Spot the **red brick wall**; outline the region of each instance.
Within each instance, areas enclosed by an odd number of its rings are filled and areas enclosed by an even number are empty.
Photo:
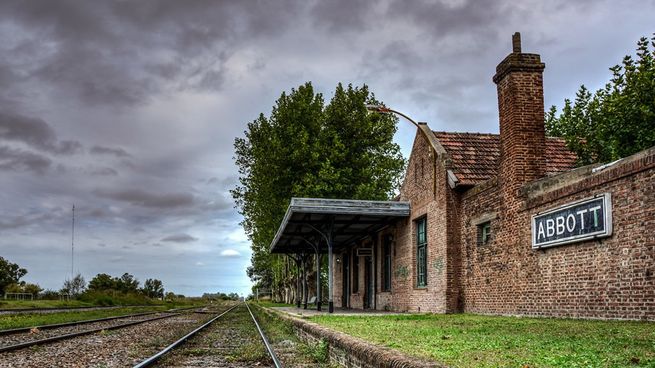
[[[409,219],[398,223],[395,241],[395,254],[393,258],[392,299],[393,310],[405,311],[438,312],[442,313],[447,311],[446,293],[447,287],[447,243],[448,237],[447,204],[448,190],[443,162],[438,157],[435,164],[435,154],[420,130],[417,132],[404,183],[401,189],[401,200],[411,202],[411,214]],[[416,287],[416,221],[424,216],[427,218],[427,286],[423,288]]]
[[[523,190],[520,209],[515,216],[506,217],[497,185],[490,185],[485,191],[477,188],[466,194],[462,202],[462,219],[461,230],[463,242],[464,267],[460,270],[463,282],[464,311],[472,313],[626,319],[655,319],[655,194],[655,149],[594,174],[584,174],[567,185],[559,185],[558,189],[544,192],[539,184]],[[612,196],[614,233],[608,238],[575,243],[538,250],[531,249],[530,222],[533,214],[598,194],[609,192]],[[497,210],[499,217],[492,221],[493,240],[489,245],[478,246],[476,240],[477,227],[472,223],[477,216]],[[542,182],[556,181],[553,177]]]

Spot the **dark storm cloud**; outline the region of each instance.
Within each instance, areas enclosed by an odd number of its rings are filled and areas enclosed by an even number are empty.
[[[166,208],[170,209],[188,207],[194,205],[194,196],[187,193],[174,193],[158,194],[149,192],[139,189],[113,190],[100,189],[93,192],[97,195],[101,197],[129,203],[136,206],[151,208],[158,208],[162,209]]]
[[[261,3],[251,8],[247,2],[181,1],[172,0],[128,2],[123,1],[83,2],[63,1],[7,1],[0,3],[0,19],[13,24],[16,31],[26,36],[14,37],[16,45],[9,51],[22,50],[29,64],[7,62],[12,68],[0,67],[0,78],[11,80],[19,79],[46,83],[64,94],[71,94],[86,104],[123,106],[147,102],[156,94],[188,89],[207,91],[220,90],[225,80],[225,63],[236,43],[248,38],[274,34],[285,28],[282,19],[294,13],[284,2]]]
[[[99,208],[82,208],[82,213],[80,214],[84,217],[88,217],[90,218],[101,219],[106,218],[111,216],[111,213],[103,209]],[[80,211],[79,206],[78,208],[78,214]]]
[[[38,154],[18,149],[14,149],[0,145],[0,170],[23,171],[31,171],[39,174],[43,174],[52,166],[52,161],[48,158]]]
[[[80,143],[76,141],[58,141],[54,130],[43,120],[10,113],[0,112],[0,138],[8,140],[22,142],[36,149],[58,154],[72,154],[78,152],[82,147]]]
[[[88,174],[96,176],[119,176],[118,171],[110,167],[93,167],[95,168],[90,168],[85,170]]]
[[[113,148],[111,147],[97,146],[98,145],[91,147],[90,151],[92,154],[103,155],[112,155],[119,158],[127,158],[132,156],[127,152],[127,151],[122,148]]]
[[[434,37],[442,38],[449,34],[468,34],[473,30],[484,30],[485,34],[493,34],[495,30],[490,27],[504,20],[503,11],[509,12],[513,9],[501,1],[431,1],[421,0],[413,1],[409,7],[407,1],[400,0],[392,0],[387,10],[387,17],[392,18],[398,17],[405,18],[416,27],[429,30]]]
[[[336,0],[334,1],[317,1],[311,10],[310,14],[316,24],[325,26],[329,32],[343,32],[362,31],[370,26],[369,20],[373,12],[374,5],[370,1],[354,0]]]
[[[198,240],[198,238],[192,236],[187,234],[177,234],[169,236],[168,236],[160,240],[166,242],[186,243],[190,242],[194,242]]]
[[[59,213],[57,210],[52,212],[44,213],[29,213],[16,216],[8,216],[0,219],[0,229],[6,230],[11,229],[15,229],[34,225],[38,225],[40,226],[49,221],[57,217]]]

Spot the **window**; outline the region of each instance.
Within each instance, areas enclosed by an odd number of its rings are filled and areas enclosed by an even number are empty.
[[[392,243],[392,236],[388,235],[384,237],[383,244],[383,259],[382,257],[383,264],[383,291],[391,291],[391,267],[392,255],[391,251]]]
[[[416,224],[417,232],[417,253],[416,257],[417,263],[416,267],[417,271],[417,287],[425,287],[427,284],[427,233],[426,229],[427,223],[425,216],[424,218],[417,220]]]
[[[352,293],[358,293],[359,281],[359,257],[355,251],[355,253],[353,257],[353,270],[352,289]]]
[[[477,244],[480,245],[484,245],[488,244],[491,240],[491,223],[492,222],[488,221],[477,225]]]

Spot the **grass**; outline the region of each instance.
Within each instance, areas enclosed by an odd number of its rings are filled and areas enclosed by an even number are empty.
[[[252,311],[265,333],[269,341],[275,348],[280,344],[287,343],[295,347],[294,353],[286,359],[290,360],[284,363],[288,366],[311,366],[321,368],[336,367],[329,362],[327,342],[323,341],[314,345],[307,344],[299,340],[291,324],[276,316],[265,313],[261,308],[257,308],[262,304],[253,303]]]
[[[262,300],[262,301],[255,302],[255,301],[250,302],[250,303],[263,307],[292,307],[296,305],[294,304],[279,303],[275,302]]]
[[[5,315],[0,315],[0,329],[7,329],[25,327],[31,327],[44,325],[78,321],[130,314],[153,311],[161,311],[169,309],[167,306],[150,306],[146,307],[129,307],[104,310],[81,311],[69,312],[61,312],[40,314],[36,313],[28,313]]]
[[[310,318],[314,322],[354,336],[416,356],[438,361],[455,367],[655,367],[655,322],[603,321],[504,317],[463,314],[449,315],[428,315],[349,316],[318,316]]]
[[[84,302],[76,300],[65,301],[55,300],[0,300],[0,309],[10,309],[33,308],[51,308],[74,307],[83,307],[92,306],[92,303]]]

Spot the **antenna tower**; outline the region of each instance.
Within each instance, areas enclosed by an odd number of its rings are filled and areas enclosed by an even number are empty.
[[[74,276],[74,239],[75,219],[75,207],[73,203],[72,212],[72,226],[71,247],[71,281],[73,280]]]

